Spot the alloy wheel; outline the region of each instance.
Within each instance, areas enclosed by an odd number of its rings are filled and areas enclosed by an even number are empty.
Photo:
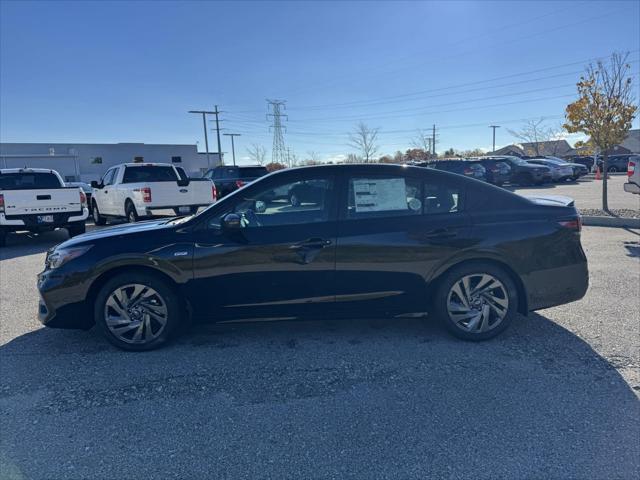
[[[447,298],[447,309],[449,317],[458,328],[469,333],[482,333],[496,328],[504,320],[509,308],[509,299],[506,288],[501,281],[486,272],[466,275],[455,282],[450,289]]]
[[[104,309],[104,319],[109,331],[118,339],[129,344],[143,344],[148,343],[159,337],[165,328],[168,320],[168,310],[165,301],[157,291],[148,286],[134,283],[119,287],[112,292],[107,298]]]

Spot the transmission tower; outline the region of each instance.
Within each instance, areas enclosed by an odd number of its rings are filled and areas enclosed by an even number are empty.
[[[272,162],[277,163],[285,164],[287,160],[286,148],[284,143],[283,130],[287,128],[282,126],[282,118],[288,119],[287,115],[281,113],[281,109],[286,110],[285,101],[281,100],[273,100],[267,99],[267,101],[272,113],[267,114],[267,120],[271,119],[273,123],[269,126],[273,131]]]

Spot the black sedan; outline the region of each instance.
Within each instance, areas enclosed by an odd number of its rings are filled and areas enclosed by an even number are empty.
[[[491,157],[482,157],[482,159],[497,159],[509,165],[511,172],[510,183],[521,185],[540,185],[544,183],[553,181],[552,180],[551,168],[541,165],[534,165],[530,164],[525,160],[518,157],[510,156],[493,156]]]
[[[564,197],[525,198],[485,183],[437,170],[394,165],[337,165],[287,169],[267,176],[231,194],[197,215],[107,228],[75,237],[50,250],[37,284],[41,295],[39,317],[46,326],[68,328],[89,328],[96,322],[111,343],[127,350],[147,350],[163,345],[192,321],[228,322],[384,316],[390,318],[427,312],[439,319],[452,334],[469,341],[492,338],[507,328],[517,314],[578,300],[585,294],[588,284],[587,261],[580,242],[581,219],[571,200]],[[324,192],[298,205],[272,195],[274,190],[284,191],[307,181]]]

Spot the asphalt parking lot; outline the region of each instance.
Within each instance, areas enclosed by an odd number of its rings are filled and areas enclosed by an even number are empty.
[[[433,321],[408,320],[329,321],[216,327],[199,326],[166,349],[141,354],[122,352],[108,345],[97,333],[42,329],[36,318],[36,275],[42,268],[45,249],[67,237],[62,231],[36,237],[14,236],[0,255],[0,478],[70,479],[96,478],[637,478],[640,473],[640,308],[640,231],[589,227],[583,230],[583,241],[590,263],[590,290],[582,301],[519,318],[505,334],[489,342],[474,344],[451,339]]]
[[[602,208],[602,181],[595,180],[593,177],[585,177],[576,182],[554,183],[549,183],[541,186],[529,187],[519,187],[509,188],[510,190],[523,195],[559,195],[568,196],[574,199],[577,207],[582,210],[598,210]],[[609,208],[615,210],[631,210],[640,211],[640,195],[635,195],[624,191],[623,185],[627,180],[627,175],[610,175],[608,181],[608,196]]]

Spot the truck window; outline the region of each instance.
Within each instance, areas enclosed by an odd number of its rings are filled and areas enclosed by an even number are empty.
[[[155,182],[174,182],[178,180],[174,168],[167,166],[127,166],[124,174],[122,183],[132,183]]]
[[[57,176],[51,173],[31,172],[18,172],[16,173],[10,173],[0,174],[0,190],[18,190],[41,189],[56,189],[63,188]]]
[[[239,178],[255,178],[263,176],[269,173],[265,167],[250,167],[248,168],[239,168]]]

